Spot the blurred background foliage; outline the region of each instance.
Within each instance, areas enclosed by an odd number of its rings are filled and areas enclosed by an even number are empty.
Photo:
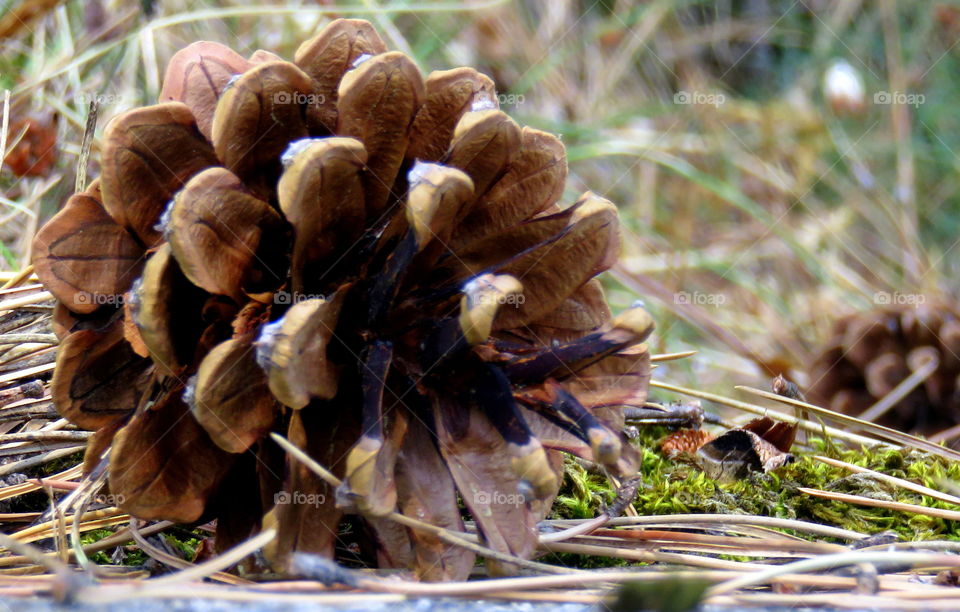
[[[5,148],[27,160],[8,159],[0,176],[0,262],[15,269],[29,261],[29,240],[38,225],[56,210],[74,186],[89,100],[100,101],[100,119],[87,172],[96,177],[96,152],[105,121],[124,109],[155,102],[167,60],[181,46],[198,39],[219,40],[246,55],[261,47],[291,59],[298,44],[333,17],[354,16],[372,19],[391,47],[409,52],[424,71],[471,64],[496,79],[502,107],[521,122],[563,135],[570,161],[567,203],[589,188],[619,204],[623,220],[623,259],[605,279],[615,309],[642,299],[658,321],[654,353],[697,349],[697,357],[661,366],[655,376],[710,389],[740,382],[761,386],[769,375],[788,370],[802,383],[807,366],[838,315],[875,306],[879,292],[919,295],[928,302],[952,302],[958,265],[960,132],[956,104],[960,90],[960,2],[781,0],[625,0],[438,2],[259,2],[144,0],[138,3],[113,0],[0,0],[0,92],[9,91]],[[847,81],[828,86],[824,77],[841,61]],[[54,142],[57,156],[43,155]]]

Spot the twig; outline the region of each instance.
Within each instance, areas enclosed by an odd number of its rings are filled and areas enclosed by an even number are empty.
[[[0,476],[2,476],[29,468],[44,464],[57,459],[71,455],[84,450],[86,446],[72,446],[67,448],[54,450],[36,456],[13,462],[0,466]]]
[[[55,345],[60,342],[54,334],[6,334],[0,336],[0,345],[32,343]]]
[[[12,442],[42,442],[46,441],[57,442],[67,441],[80,442],[86,441],[94,433],[89,431],[32,431],[30,432],[20,432],[0,435],[0,444]]]

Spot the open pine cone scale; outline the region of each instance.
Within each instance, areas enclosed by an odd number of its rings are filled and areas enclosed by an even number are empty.
[[[564,147],[555,136],[518,125],[498,109],[492,81],[468,67],[432,73],[424,80],[410,58],[388,50],[367,21],[338,20],[300,47],[292,64],[262,50],[247,59],[214,42],[193,43],[171,58],[159,104],[129,111],[111,121],[105,132],[100,179],[70,200],[38,233],[34,245],[36,272],[58,300],[54,325],[62,340],[53,386],[55,405],[72,423],[96,431],[86,452],[89,471],[108,450],[109,487],[123,510],[142,518],[189,522],[218,518],[217,545],[228,546],[267,524],[279,530],[266,554],[280,567],[294,549],[333,555],[344,514],[361,517],[380,565],[414,567],[424,579],[463,578],[473,565],[472,554],[382,518],[393,510],[456,531],[464,531],[459,502],[471,513],[487,546],[523,557],[534,554],[537,523],[546,513],[562,479],[562,451],[578,454],[621,476],[636,472],[638,454],[622,437],[621,405],[643,405],[651,369],[645,341],[654,324],[640,307],[612,317],[595,276],[613,265],[620,246],[615,205],[589,192],[569,208],[557,206],[567,174]],[[268,439],[277,430],[344,480],[336,492]]]

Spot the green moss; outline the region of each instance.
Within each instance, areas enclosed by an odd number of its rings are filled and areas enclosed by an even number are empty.
[[[146,554],[136,546],[125,546],[122,565],[127,566],[139,566],[144,564],[148,558]],[[100,529],[87,532],[81,535],[81,544],[85,546],[94,543],[111,536],[115,533],[113,530],[105,529]],[[89,559],[95,563],[103,565],[114,565],[111,559],[112,549],[104,550],[89,554]]]
[[[854,505],[817,498],[798,491],[801,486],[937,508],[955,509],[948,504],[872,478],[830,466],[814,459],[807,453],[797,453],[797,461],[769,474],[755,474],[746,479],[723,484],[707,477],[692,463],[667,459],[658,449],[666,431],[661,428],[646,428],[636,442],[641,458],[642,484],[633,505],[639,515],[699,513],[749,514],[812,521],[870,534],[892,529],[905,540],[960,539],[960,526],[952,521],[908,513]],[[816,453],[918,483],[936,489],[941,480],[960,481],[960,464],[950,464],[943,459],[919,452],[877,447],[852,450],[839,449],[821,439],[811,439],[811,443]],[[554,518],[589,518],[602,511],[602,504],[613,499],[614,493],[609,483],[601,474],[588,471],[577,462],[568,461],[565,481],[554,509]]]

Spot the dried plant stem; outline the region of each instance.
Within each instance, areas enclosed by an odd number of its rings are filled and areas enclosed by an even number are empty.
[[[960,498],[949,494],[938,491],[910,481],[885,474],[866,468],[835,459],[821,456],[813,456],[813,458],[826,464],[845,469],[855,473],[861,473],[868,474],[874,478],[945,502],[960,505]]]
[[[80,580],[80,575],[75,573],[63,562],[56,558],[56,553],[46,554],[36,548],[5,534],[0,533],[0,543],[3,547],[16,553],[53,573],[53,591],[55,598],[61,601],[65,598],[66,594],[74,589]]]
[[[0,290],[9,290],[19,285],[25,280],[31,277],[34,271],[34,267],[33,264],[29,264],[19,271],[15,273],[4,281],[4,285],[0,286]],[[43,286],[38,284],[36,285],[32,285],[28,288],[23,288],[24,290],[31,289],[39,289]],[[0,280],[4,279],[5,275],[0,275]],[[6,133],[4,129],[4,134]]]
[[[121,545],[131,541],[132,537],[128,529],[124,529],[112,535],[82,547],[83,553],[91,553],[101,551]],[[31,558],[21,555],[12,555],[14,556],[0,557],[0,567],[6,567],[17,566],[29,562]],[[144,535],[151,535],[170,527],[172,523],[167,521],[163,521],[144,528],[141,532]],[[69,557],[75,557],[75,552],[72,548],[68,553]],[[57,553],[52,552],[43,554],[50,557],[55,557]]]
[[[0,466],[0,477],[5,475],[40,465],[83,451],[86,446],[72,446],[66,448],[54,450],[35,456],[18,461],[13,462]]]
[[[0,336],[0,344],[6,345],[11,344],[16,344],[33,343],[55,345],[60,342],[54,334],[6,334]]]
[[[19,271],[0,271],[0,280],[4,283],[3,287],[8,288],[15,286],[20,283],[22,279],[29,280],[34,283],[38,283],[38,279],[34,274],[34,269],[32,263]]]
[[[722,536],[673,531],[646,529],[598,529],[591,534],[596,536],[648,542],[667,545],[680,543],[701,545],[719,548],[749,548],[780,552],[811,554],[837,552],[848,550],[845,546],[834,544],[773,537],[765,538],[734,536]]]
[[[31,432],[22,432],[0,435],[0,444],[11,442],[44,442],[48,441],[53,442],[84,442],[91,436],[93,432],[85,431],[35,431]]]
[[[85,587],[78,589],[75,595],[75,600],[87,603],[103,603],[133,598],[154,597],[184,597],[184,587],[193,581],[222,574],[221,570],[233,565],[270,542],[276,536],[276,530],[268,529],[243,543],[203,563],[195,565],[181,571],[157,578],[138,582],[132,585]],[[249,582],[231,575],[236,584],[249,584]],[[193,587],[188,592],[191,597],[196,597]]]
[[[46,364],[40,365],[0,375],[0,384],[6,383],[25,378],[32,377],[49,372],[53,371],[55,367],[55,363],[48,363]]]
[[[653,363],[677,360],[689,357],[697,354],[697,351],[691,350],[685,351],[671,353],[651,355],[650,360]]]
[[[940,367],[940,359],[934,356],[925,361],[921,367],[911,373],[882,398],[859,415],[858,418],[864,421],[873,422],[886,413],[903,399],[915,388],[921,384]]]
[[[46,533],[55,528],[57,520],[51,520],[30,527],[18,532],[13,537],[19,541],[26,542],[51,537]],[[78,518],[81,521],[87,521],[91,522],[95,521],[106,520],[111,521],[117,519],[121,522],[125,522],[129,520],[129,516],[122,513],[116,508],[105,508],[107,509],[93,510]],[[68,523],[78,519],[77,515],[71,515],[65,518]]]
[[[800,428],[815,433],[825,432],[832,437],[855,445],[872,446],[883,443],[876,440],[810,421],[802,419],[764,407],[714,394],[654,380],[650,380],[650,386],[703,399],[742,410],[754,414],[765,416],[792,423],[796,422]],[[784,399],[780,396],[770,394],[777,398]]]
[[[541,546],[547,543],[561,542],[570,538],[583,535],[588,534],[608,523],[611,517],[605,513],[597,517],[560,531],[541,535],[539,539]]]
[[[49,300],[53,298],[53,295],[47,291],[42,291],[35,294],[21,298],[12,299],[0,301],[0,310],[15,310],[27,306],[38,304]]]
[[[43,485],[39,483],[33,483],[29,481],[17,485],[6,487],[0,489],[0,500],[8,499],[39,490],[43,489]],[[81,476],[82,466],[78,465],[57,474],[50,476],[50,479],[63,481]]]
[[[767,584],[777,577],[792,573],[804,573],[821,570],[832,570],[840,567],[856,565],[864,563],[906,565],[929,568],[960,568],[960,556],[936,553],[870,552],[857,551],[826,555],[790,563],[736,578],[712,587],[708,592],[709,596],[726,594],[745,587]]]
[[[452,531],[411,518],[396,512],[392,512],[384,517],[409,528],[430,533],[449,544],[465,548],[483,557],[493,559],[535,571],[565,574],[582,571],[558,567],[526,560],[516,556],[502,553],[468,540]],[[339,479],[305,453],[282,436],[273,432],[271,436],[273,440],[331,486],[338,487],[342,484]]]
[[[634,561],[654,563],[668,563],[685,566],[701,567],[734,571],[758,571],[767,566],[754,563],[731,561],[704,556],[692,555],[606,546],[568,542],[561,542],[553,543],[549,542],[542,545],[543,550],[553,552],[592,555],[628,559]]]
[[[928,507],[907,503],[874,499],[862,496],[839,493],[810,488],[798,487],[798,491],[817,497],[860,505],[880,508],[897,511],[911,512],[917,514],[956,521],[960,520],[960,511],[955,511]]]
[[[657,525],[677,528],[692,525],[718,524],[723,525],[751,525],[793,530],[825,537],[831,537],[851,541],[859,541],[869,536],[860,533],[825,525],[803,521],[762,516],[715,514],[678,514],[674,515],[653,515],[637,517],[618,517],[609,519],[608,524],[614,526]],[[579,524],[583,519],[555,520],[553,524]]]
[[[804,408],[828,418],[841,422],[847,425],[859,427],[872,433],[878,437],[885,439],[906,447],[913,448],[931,453],[953,461],[960,460],[960,452],[934,444],[926,440],[883,426],[829,410],[815,405],[745,386],[738,386],[734,388],[756,395],[800,408]]]
[[[158,548],[152,544],[140,533],[137,519],[131,518],[129,525],[129,531],[137,545],[148,555],[161,563],[180,570],[185,570],[197,567],[197,565],[168,553]],[[250,581],[228,574],[219,571],[215,571],[207,576],[211,579],[229,584],[251,584]]]

